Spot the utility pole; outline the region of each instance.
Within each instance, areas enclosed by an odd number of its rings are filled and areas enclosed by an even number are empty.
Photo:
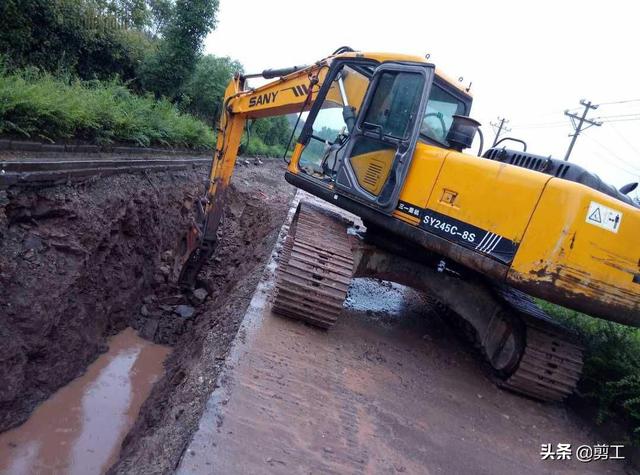
[[[565,156],[564,161],[568,161],[573,148],[578,137],[581,132],[592,126],[601,126],[602,122],[595,120],[585,119],[590,109],[594,110],[598,108],[598,105],[593,105],[591,101],[587,101],[583,98],[580,102],[580,104],[585,107],[581,117],[577,115],[569,112],[569,110],[565,110],[564,114],[570,118],[574,129],[574,133],[569,135],[572,139]],[[584,127],[585,122],[588,126]]]
[[[510,133],[511,129],[505,127],[505,124],[510,122],[506,119],[505,118],[497,117],[498,122],[500,123],[496,123],[490,122],[490,123],[493,127],[497,127],[497,131],[493,142],[492,147],[496,145],[503,130]]]

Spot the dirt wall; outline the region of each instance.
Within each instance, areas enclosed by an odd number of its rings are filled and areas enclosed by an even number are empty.
[[[188,223],[192,201],[200,191],[205,166],[181,172],[114,176],[79,185],[54,187],[37,190],[14,189],[8,191],[0,210],[0,432],[24,421],[36,404],[78,375],[105,349],[105,337],[124,328],[136,313],[143,297],[153,286],[162,283],[165,277],[157,269],[162,252],[173,247],[178,235]]]

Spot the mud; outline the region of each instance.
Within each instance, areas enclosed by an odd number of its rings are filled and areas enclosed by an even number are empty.
[[[85,374],[71,382],[38,407],[26,423],[0,435],[0,472],[13,475],[36,473],[60,473],[79,474],[100,473],[110,466],[117,458],[121,441],[133,423],[154,382],[160,377],[169,348],[151,344],[136,335],[132,329],[127,329],[108,340],[109,350],[89,366]]]
[[[174,351],[167,361],[165,375],[154,387],[131,431],[124,440],[120,459],[107,473],[169,473],[173,471],[197,427],[208,397],[215,387],[215,382],[274,245],[295,190],[283,181],[284,168],[282,163],[266,163],[262,167],[241,167],[234,176],[232,191],[225,204],[225,219],[219,233],[220,241],[215,255],[200,275],[199,285],[207,290],[208,295],[204,303],[195,307],[195,314],[176,332],[165,330],[173,325],[183,325],[164,316],[137,317],[136,325],[155,320],[159,322],[153,338],[160,342],[168,335],[175,339]],[[167,300],[176,305],[178,296],[171,293],[171,286],[164,286],[148,297],[147,314],[159,313],[161,302]]]
[[[335,474],[479,474],[626,473],[623,462],[611,460],[584,464],[574,459],[541,461],[540,450],[543,443],[570,443],[574,448],[582,444],[592,445],[604,440],[585,426],[562,405],[544,404],[498,389],[484,373],[480,362],[420,293],[385,282],[355,278],[340,319],[329,333],[271,313],[269,306],[251,306],[251,328],[246,339],[235,343],[237,357],[227,369],[220,388],[212,394],[198,429],[179,465],[178,474],[328,473]],[[399,293],[403,304],[397,305]]]
[[[0,432],[24,422],[37,404],[85,371],[88,365],[107,349],[106,339],[131,325],[152,340],[174,344],[187,334],[180,349],[168,362],[169,387],[173,387],[186,376],[181,368],[185,361],[196,357],[206,332],[218,325],[197,319],[209,305],[222,312],[217,296],[235,288],[237,279],[250,273],[269,243],[253,242],[267,237],[277,226],[279,205],[285,213],[292,190],[282,179],[283,165],[276,161],[260,166],[241,166],[237,171],[225,210],[222,243],[213,263],[205,271],[203,280],[208,291],[208,299],[191,318],[181,320],[174,310],[183,301],[161,302],[177,292],[167,283],[166,260],[190,219],[192,202],[201,192],[207,166],[181,172],[107,177],[72,186],[61,186],[36,190],[9,190],[0,204],[0,366]],[[170,310],[158,316],[158,327],[151,333],[141,312],[146,297]],[[225,323],[218,339],[222,341],[233,338],[233,326],[227,328]],[[155,415],[163,411],[154,405],[150,411]]]
[[[182,172],[114,176],[74,186],[62,186],[32,190],[9,190],[6,201],[0,210],[0,313],[3,317],[0,323],[0,432],[24,422],[36,404],[82,373],[88,365],[106,350],[106,338],[124,329],[139,306],[145,290],[152,287],[157,279],[156,269],[162,252],[172,247],[179,232],[188,222],[190,208],[206,170],[202,167]]]

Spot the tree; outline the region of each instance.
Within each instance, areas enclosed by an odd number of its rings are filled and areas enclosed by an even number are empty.
[[[269,118],[261,119],[256,120],[252,128],[252,132],[258,137],[267,145],[272,146],[274,145],[287,146],[291,133],[291,128],[287,119],[286,116],[278,116]]]
[[[143,57],[151,48],[151,40],[142,28],[151,21],[143,0],[1,0],[0,5],[0,53],[9,58],[9,66],[17,68],[32,66],[51,72],[67,72],[85,79],[106,79],[117,75],[126,80],[135,78],[137,69]]]
[[[213,125],[217,122],[226,87],[236,72],[243,72],[243,67],[239,62],[228,57],[218,57],[210,55],[200,57],[193,73],[182,89],[182,102],[185,109]]]
[[[215,27],[218,4],[218,0],[177,0],[173,9],[173,14],[156,53],[149,56],[142,65],[140,73],[142,84],[145,89],[152,91],[158,96],[164,96],[172,100],[176,99],[184,83],[189,79],[195,68],[200,55],[203,41],[209,31]]]

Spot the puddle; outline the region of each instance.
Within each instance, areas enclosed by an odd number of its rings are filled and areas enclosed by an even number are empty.
[[[87,369],[86,373],[58,391],[34,411],[29,420],[22,425],[0,435],[0,473],[13,475],[39,473],[97,474],[103,472],[116,461],[122,440],[133,423],[143,402],[147,398],[153,384],[162,375],[163,363],[169,352],[169,348],[151,343],[138,337],[130,327],[109,340],[109,351],[101,356]]]
[[[407,304],[406,294],[414,292],[411,289],[395,283],[366,278],[357,278],[352,280],[351,286],[345,304],[346,307],[352,310],[364,312],[366,311],[381,312],[395,316],[399,316],[405,312]]]

